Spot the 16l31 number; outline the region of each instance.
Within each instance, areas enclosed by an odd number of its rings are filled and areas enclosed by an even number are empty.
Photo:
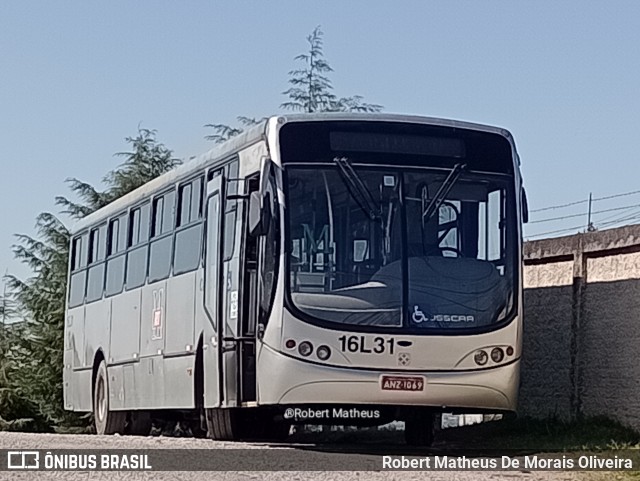
[[[355,335],[349,336],[344,335],[338,338],[340,345],[341,352],[361,353],[368,354],[394,354],[395,341],[394,338],[373,337],[365,336],[359,336]]]

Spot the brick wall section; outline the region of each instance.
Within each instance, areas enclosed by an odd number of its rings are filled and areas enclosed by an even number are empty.
[[[564,419],[582,415],[606,415],[634,428],[640,430],[640,326],[640,225],[525,243],[524,306],[525,322],[520,412],[535,417],[557,416]]]
[[[525,291],[524,300],[526,320],[524,328],[523,356],[521,367],[521,383],[519,399],[519,411],[535,417],[544,417],[555,416],[565,419],[571,416],[570,337],[565,335],[557,335],[561,332],[569,332],[571,328],[572,306],[572,290],[571,285],[545,288],[530,288]]]

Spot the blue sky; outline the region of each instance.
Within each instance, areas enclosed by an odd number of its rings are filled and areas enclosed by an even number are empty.
[[[204,124],[214,122],[232,123],[237,115],[260,116],[279,112],[289,70],[296,66],[292,57],[306,49],[305,37],[319,24],[325,32],[325,55],[335,71],[332,77],[337,95],[361,94],[370,102],[384,104],[385,111],[445,117],[508,127],[517,139],[531,209],[583,200],[592,192],[596,198],[640,189],[637,141],[640,122],[640,2],[528,1],[327,1],[229,2],[207,1],[31,1],[5,0],[0,7],[0,195],[2,210],[0,229],[0,268],[23,275],[27,272],[12,258],[13,233],[32,233],[35,216],[43,210],[55,211],[54,196],[67,193],[65,178],[74,176],[95,184],[120,161],[113,154],[128,148],[124,138],[135,134],[139,125],[158,130],[158,138],[182,158],[209,150]],[[527,235],[580,225],[587,220],[581,217],[528,225]],[[596,202],[594,211],[640,204],[640,194]],[[532,220],[586,212],[585,204],[532,214]],[[640,211],[639,207],[595,215],[597,220]]]

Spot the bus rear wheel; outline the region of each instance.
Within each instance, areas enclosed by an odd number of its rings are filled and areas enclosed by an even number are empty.
[[[413,412],[405,419],[405,429],[404,433],[405,441],[408,445],[427,447],[431,446],[434,440],[434,415],[429,413]]]
[[[94,384],[94,399],[93,406],[94,422],[97,434],[101,435],[108,434],[123,433],[125,428],[127,411],[110,411],[109,398],[108,377],[106,364],[103,359],[100,364],[96,373]]]

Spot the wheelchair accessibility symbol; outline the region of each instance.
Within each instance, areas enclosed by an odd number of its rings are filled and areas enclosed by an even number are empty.
[[[427,321],[427,316],[420,310],[418,305],[414,305],[414,311],[412,315],[412,318],[413,322],[419,324],[423,322]]]

